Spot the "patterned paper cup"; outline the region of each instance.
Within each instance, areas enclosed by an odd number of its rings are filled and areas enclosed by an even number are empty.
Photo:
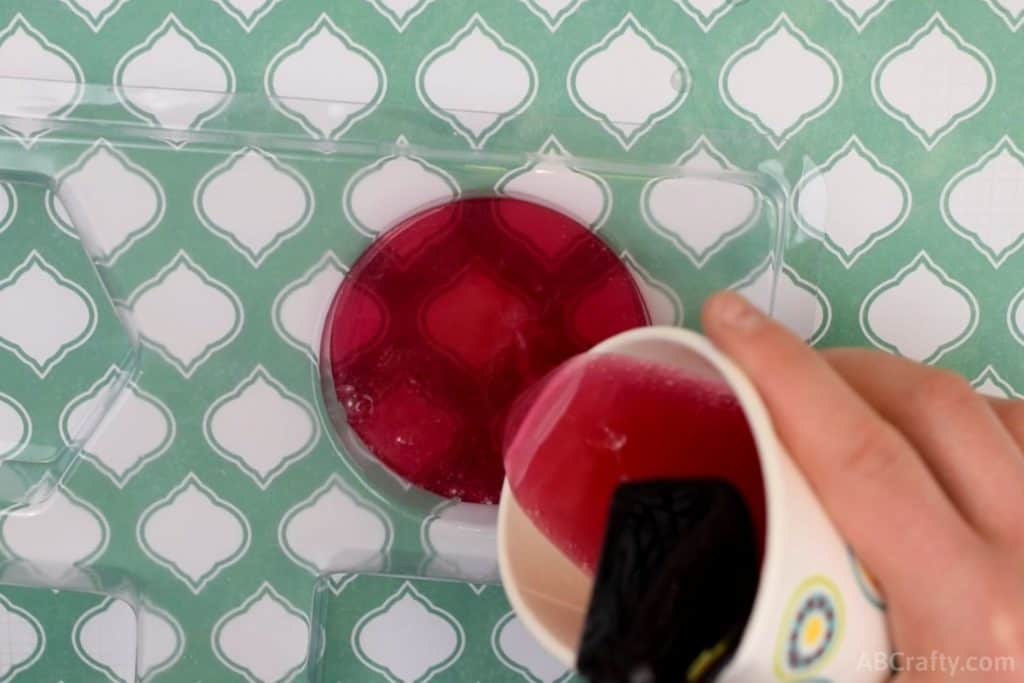
[[[757,594],[740,643],[718,679],[726,682],[836,680],[855,683],[881,681],[888,673],[857,665],[865,658],[890,651],[883,605],[873,582],[848,549],[777,436],[763,402],[747,377],[706,339],[693,332],[671,327],[650,327],[622,333],[595,347],[590,353],[614,353],[677,367],[684,371],[712,372],[730,386],[746,415],[758,450],[765,489],[767,518],[764,554]],[[506,592],[519,617],[540,643],[565,664],[574,665],[593,580],[567,559],[534,525],[519,506],[506,483],[500,506],[498,525],[499,565]]]

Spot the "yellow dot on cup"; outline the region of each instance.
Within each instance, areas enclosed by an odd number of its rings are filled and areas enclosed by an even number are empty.
[[[808,621],[805,627],[803,640],[806,647],[812,647],[820,642],[825,630],[825,624],[823,619],[818,615],[814,615]]]
[[[809,577],[793,592],[783,616],[777,642],[774,670],[778,681],[808,681],[808,676],[819,673],[826,667],[842,641],[844,625],[844,603],[842,595],[833,581],[826,577],[820,575]]]

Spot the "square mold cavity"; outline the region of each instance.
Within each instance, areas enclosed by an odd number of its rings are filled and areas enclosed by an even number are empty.
[[[371,680],[383,675],[390,680],[413,681],[431,678],[486,681],[496,683],[513,683],[524,680],[575,682],[582,680],[544,652],[515,616],[500,587],[406,577],[347,574],[322,577],[317,586],[306,675],[311,683],[344,680]]]
[[[784,187],[771,165],[753,172],[740,171],[717,162],[713,148],[702,138],[692,149],[692,163],[679,166],[630,165],[569,157],[552,147],[523,158],[476,152],[471,155],[397,145],[371,164],[355,170],[347,180],[343,201],[347,220],[367,236],[377,237],[403,219],[452,196],[429,192],[439,188],[438,174],[442,167],[463,196],[481,196],[488,192],[524,199],[561,211],[593,229],[623,262],[637,284],[653,323],[675,325],[694,324],[702,301],[719,288],[743,288],[761,306],[771,311],[788,234]],[[347,424],[345,410],[334,395],[333,380],[325,363],[321,370],[320,409],[329,420],[325,429],[367,489],[390,514],[420,521],[421,558],[391,555],[387,567],[368,569],[485,582],[498,580],[494,549],[496,508],[441,497],[416,487],[381,463]],[[304,293],[317,289],[327,303],[348,271],[332,263],[329,251],[316,270],[305,275]],[[321,339],[326,302],[318,315],[309,315],[301,339]],[[335,562],[329,568],[338,571],[367,571],[364,567]],[[397,187],[408,188],[408,192],[393,193]],[[346,161],[335,160],[335,169]]]
[[[0,395],[0,505],[9,510],[41,502],[51,495],[78,455],[88,456],[87,444],[115,403],[125,394],[138,360],[137,343],[124,325],[99,270],[90,259],[67,212],[57,200],[45,175],[0,171],[0,242],[6,246],[0,252],[0,373],[5,379]]]
[[[36,587],[4,585],[0,590],[0,674],[9,679],[78,681],[107,680],[133,682],[163,667],[180,652],[180,635],[173,631],[167,631],[159,618],[136,609],[129,600],[107,594]],[[149,627],[149,648],[140,647],[142,621]]]

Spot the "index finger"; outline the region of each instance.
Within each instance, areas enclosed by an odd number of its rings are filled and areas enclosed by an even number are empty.
[[[724,293],[712,297],[704,307],[703,328],[714,343],[745,371],[763,397],[781,439],[815,491],[839,531],[888,590],[921,586],[920,557],[953,558],[978,539],[908,441],[891,425],[881,418],[822,358],[784,328],[762,314],[738,294]]]
[[[1004,425],[1020,446],[1024,451],[1024,400],[1020,400],[996,398],[989,397],[989,403],[1000,418]]]

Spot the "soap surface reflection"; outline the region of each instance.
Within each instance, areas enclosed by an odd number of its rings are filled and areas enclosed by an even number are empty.
[[[365,251],[343,282],[328,314],[321,357],[334,395],[344,414],[342,429],[351,429],[374,456],[409,482],[445,497],[484,503],[497,503],[504,474],[501,452],[509,411],[515,399],[560,363],[619,332],[647,324],[648,317],[641,295],[627,268],[596,235],[563,214],[529,202],[504,198],[477,198],[455,202],[420,213],[388,231]]]

